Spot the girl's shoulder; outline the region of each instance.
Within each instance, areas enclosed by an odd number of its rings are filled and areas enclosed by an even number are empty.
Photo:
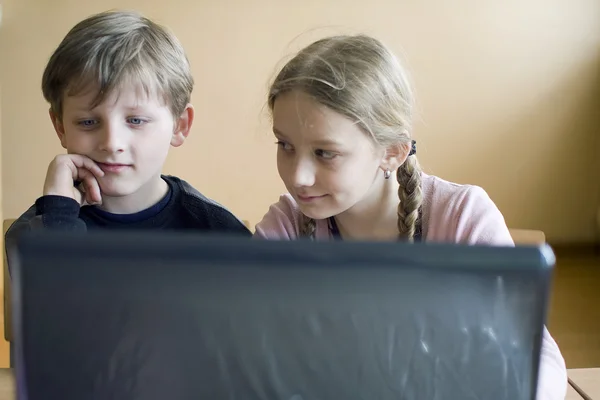
[[[459,184],[431,175],[423,174],[422,180],[423,200],[423,230],[426,240],[471,244],[514,245],[503,215],[485,190],[480,186],[468,184]]]
[[[294,240],[300,237],[300,227],[303,219],[303,215],[296,202],[290,194],[287,193],[280,196],[278,202],[271,205],[261,221],[256,226],[254,235],[259,238],[273,240]],[[315,235],[317,239],[329,238],[329,230],[327,220],[316,220],[316,230]]]

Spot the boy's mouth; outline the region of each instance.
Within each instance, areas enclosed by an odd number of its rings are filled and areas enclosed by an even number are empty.
[[[97,164],[104,173],[119,173],[124,171],[132,166],[132,165],[128,164],[110,163],[105,163],[97,162]]]

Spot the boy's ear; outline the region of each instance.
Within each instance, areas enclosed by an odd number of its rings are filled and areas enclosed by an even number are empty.
[[[52,123],[63,148],[67,149],[66,139],[64,130],[64,126],[62,122],[61,118],[58,117],[50,107],[49,113]]]
[[[188,104],[183,112],[180,116],[175,125],[175,129],[172,136],[171,143],[172,147],[178,147],[182,145],[189,134],[193,123],[194,117],[194,109],[192,105]]]
[[[394,171],[398,169],[406,160],[409,154],[410,150],[410,145],[406,143],[396,144],[392,145],[386,149],[385,154],[382,160],[380,167],[383,171],[387,170]]]

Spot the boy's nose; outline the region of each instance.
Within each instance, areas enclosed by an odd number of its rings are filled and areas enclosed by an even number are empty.
[[[104,128],[102,134],[100,145],[100,150],[111,153],[116,153],[124,151],[126,143],[125,133],[120,131],[119,128],[109,125]]]

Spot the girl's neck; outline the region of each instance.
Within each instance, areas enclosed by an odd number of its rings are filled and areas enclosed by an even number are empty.
[[[399,185],[393,177],[386,181],[382,177],[380,182],[375,182],[371,191],[371,194],[348,210],[336,216],[335,220],[340,232],[341,237],[348,240],[395,240],[398,238],[397,213],[399,202],[398,191]]]

